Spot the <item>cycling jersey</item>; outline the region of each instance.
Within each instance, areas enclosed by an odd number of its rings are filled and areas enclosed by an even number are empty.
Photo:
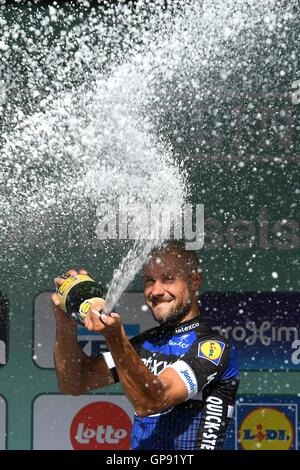
[[[235,397],[239,382],[239,376],[235,356],[234,347],[230,345],[227,339],[221,336],[211,329],[200,315],[191,320],[174,325],[161,325],[132,338],[130,342],[144,363],[154,375],[158,375],[168,367],[172,367],[184,382],[188,391],[188,396],[187,400],[160,413],[145,417],[135,416],[131,436],[131,449],[166,450],[188,450],[205,449],[212,450],[222,447],[228,425],[234,409]],[[117,381],[116,369],[110,353],[103,354]]]

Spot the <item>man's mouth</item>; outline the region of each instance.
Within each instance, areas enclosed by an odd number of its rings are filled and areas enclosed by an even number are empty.
[[[173,301],[174,300],[176,299],[170,299],[168,300],[164,300],[154,301],[152,300],[151,302],[154,308],[158,306],[161,306],[166,305]]]

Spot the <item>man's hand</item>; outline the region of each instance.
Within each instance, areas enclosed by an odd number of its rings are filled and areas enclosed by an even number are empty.
[[[116,333],[119,329],[121,332],[122,326],[120,316],[114,312],[107,314],[101,313],[105,305],[105,302],[94,302],[84,320],[85,327],[90,331],[98,332],[108,336],[113,333]],[[60,303],[58,294],[54,293],[51,297],[54,305],[54,311],[57,324],[66,328],[71,328],[76,326],[77,324],[76,320],[65,314],[59,305]],[[66,274],[70,276],[76,276],[80,274],[88,275],[87,271],[82,269],[78,272],[73,269],[69,269]],[[55,278],[54,283],[57,288],[65,282],[65,278]]]
[[[67,315],[65,313],[60,307],[60,302],[59,297],[57,293],[53,293],[51,296],[52,301],[54,305],[54,311],[56,322],[59,325],[67,328],[74,327],[74,329],[77,324],[76,320],[75,320]],[[88,274],[87,271],[82,269],[78,272],[74,269],[70,269],[66,274],[70,276],[75,276],[79,274]],[[54,283],[57,288],[62,285],[65,281],[67,279],[61,278],[55,278]]]
[[[105,305],[105,302],[95,302],[90,309],[85,318],[84,323],[86,328],[90,331],[95,331],[101,333],[106,337],[112,335],[116,333],[121,333],[122,325],[120,317],[117,313],[113,312],[109,314],[101,313]]]
[[[115,380],[103,357],[103,356],[92,358],[87,356],[80,347],[77,340],[77,321],[68,316],[60,307],[59,297],[55,292],[51,297],[54,306],[56,321],[56,340],[54,354],[55,367],[57,376],[59,390],[64,393],[72,394],[76,396],[100,387],[104,387],[115,383]],[[83,270],[78,271],[71,269],[66,273],[71,276],[76,276],[79,274],[88,275],[87,271]],[[65,282],[65,278],[57,278],[54,281],[57,288]]]

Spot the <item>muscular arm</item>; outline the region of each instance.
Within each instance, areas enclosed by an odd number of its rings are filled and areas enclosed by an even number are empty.
[[[167,369],[158,376],[152,374],[139,357],[126,336],[124,329],[122,327],[114,329],[108,333],[103,332],[115,363],[120,380],[125,390],[127,396],[132,403],[136,411],[139,416],[146,416],[160,412],[172,406],[182,402],[186,399],[188,394],[187,388],[174,369]],[[110,317],[107,321],[111,321]]]
[[[77,325],[76,321],[68,317],[59,307],[59,299],[57,294],[52,294],[52,300],[54,307],[54,313],[56,321],[56,342],[54,350],[54,360],[59,390],[64,393],[75,395],[79,395],[90,390],[107,386],[115,383],[114,378],[103,357],[95,358],[90,358],[80,349],[77,339]],[[61,285],[66,279],[56,278],[55,281],[56,286]],[[68,275],[77,275],[77,271],[69,270]],[[83,274],[87,274],[86,270],[80,270],[79,273]]]
[[[85,319],[85,327],[91,331],[98,331],[104,335],[116,365],[117,371],[128,398],[132,403],[137,413],[141,416],[145,416],[156,413],[183,401],[187,398],[187,389],[184,383],[175,371],[171,369],[165,371],[157,377],[153,375],[143,363],[128,340],[118,315],[104,316],[95,315],[94,311],[100,311],[104,306],[100,304],[93,307]],[[59,299],[56,294],[52,294],[52,300],[55,305],[55,314],[57,326],[57,333],[54,357],[59,389],[63,392],[78,395],[92,389],[106,386],[115,383],[113,375],[103,358],[90,358],[83,353],[78,344],[76,336],[76,322],[65,315],[59,308]],[[57,277],[54,284],[61,285],[65,280]],[[76,275],[77,271],[69,270],[68,275]],[[80,274],[86,274],[85,270],[80,270]]]
[[[107,386],[114,383],[114,378],[103,357],[95,358],[89,358],[81,349],[78,344],[76,334],[77,326],[72,324],[67,329],[65,325],[57,324],[56,342],[54,352],[54,359],[59,391],[74,395],[79,395],[90,390]],[[65,315],[61,311],[59,315]]]

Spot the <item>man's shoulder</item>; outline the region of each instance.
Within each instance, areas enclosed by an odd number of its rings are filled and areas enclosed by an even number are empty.
[[[156,339],[161,336],[161,328],[160,326],[156,326],[156,327],[151,328],[131,338],[130,341],[133,345],[141,344],[145,341],[152,339],[150,338]]]
[[[205,333],[206,334],[201,334],[197,335],[197,339],[203,341],[213,341],[222,342],[226,345],[230,346],[231,344],[229,340],[229,339],[217,332],[212,329],[211,330]]]
[[[231,351],[233,346],[229,340],[229,339],[224,336],[217,331],[212,328],[207,322],[202,321],[200,325],[193,330],[194,332],[193,344],[190,351],[192,354],[197,348],[197,351],[202,350],[204,351],[209,350]]]

